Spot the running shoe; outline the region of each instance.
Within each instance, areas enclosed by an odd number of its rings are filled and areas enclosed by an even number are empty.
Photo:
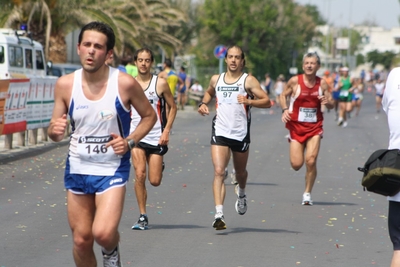
[[[216,229],[214,230],[222,230],[226,229],[226,224],[224,220],[224,215],[221,213],[217,213],[215,216],[215,218],[213,222],[212,227]]]
[[[302,205],[307,205],[312,206],[313,204],[311,197],[311,194],[309,193],[305,193],[304,192],[303,197]]]
[[[339,118],[337,125],[340,126],[342,126],[343,122],[343,118]]]
[[[239,186],[238,184],[235,188],[235,191],[238,197],[236,201],[235,206],[236,212],[240,215],[244,215],[246,213],[247,209],[247,200],[246,195],[242,196],[239,196],[239,190],[238,186]]]
[[[115,250],[110,254],[112,255],[108,255],[103,252],[103,266],[106,267],[122,267],[122,265],[120,259],[119,246],[117,246]]]
[[[238,183],[236,179],[236,173],[233,173],[232,171],[231,176],[231,184],[235,185],[239,184]]]
[[[141,214],[137,222],[132,226],[132,230],[147,230],[148,228],[148,219],[147,215],[143,214]]]
[[[347,121],[344,121],[342,125],[343,128],[347,127],[348,125]]]

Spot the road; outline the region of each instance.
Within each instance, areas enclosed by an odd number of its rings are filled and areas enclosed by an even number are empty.
[[[123,216],[120,226],[121,238],[121,254],[124,266],[151,267],[207,267],[211,266],[226,267],[291,266],[340,267],[389,266],[392,253],[392,247],[387,230],[387,201],[385,197],[364,191],[360,183],[362,174],[357,170],[374,150],[388,147],[388,131],[385,113],[376,114],[374,103],[374,96],[367,94],[360,116],[349,119],[349,127],[343,128],[336,126],[333,112],[326,113],[324,126],[325,132],[318,162],[318,176],[313,193],[314,206],[301,206],[301,199],[304,188],[304,167],[297,173],[289,167],[287,132],[280,120],[280,109],[274,107],[268,110],[253,109],[250,155],[248,166],[249,175],[247,191],[249,211],[243,216],[238,215],[234,208],[235,198],[233,185],[227,185],[227,194],[224,210],[227,227],[225,231],[215,231],[211,226],[214,216],[214,206],[211,188],[213,172],[210,156],[210,136],[212,115],[202,117],[189,107],[184,111],[179,111],[171,136],[170,149],[165,158],[166,167],[162,184],[157,188],[148,186],[148,210],[150,229],[146,231],[132,231],[131,226],[137,219],[139,214],[133,189],[133,176],[128,186]],[[67,143],[49,144],[14,154],[0,154],[0,267],[53,267],[74,266],[71,253],[72,241],[66,213],[66,195],[63,185],[63,174],[67,149]],[[100,249],[96,244],[95,249],[100,267]]]

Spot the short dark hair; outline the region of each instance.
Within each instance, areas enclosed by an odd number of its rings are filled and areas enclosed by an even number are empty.
[[[138,57],[138,54],[144,52],[146,52],[150,54],[151,62],[154,62],[154,55],[151,49],[147,48],[148,47],[144,47],[142,48],[141,48],[135,51],[134,56],[134,61],[137,61]]]
[[[107,36],[107,42],[106,44],[107,48],[107,52],[114,48],[115,44],[115,35],[113,30],[109,25],[102,22],[96,21],[94,21],[89,23],[82,27],[81,31],[78,38],[78,41],[79,45],[82,41],[84,31],[91,30],[96,31],[102,33]]]
[[[171,68],[172,66],[172,61],[169,59],[165,59],[164,63],[167,67]]]
[[[240,46],[236,45],[232,45],[228,47],[225,54],[225,58],[227,58],[228,53],[230,49],[235,48],[239,49],[241,52],[241,59],[243,59],[243,68],[245,68],[246,61],[245,60],[245,55],[242,48]]]
[[[185,71],[185,67],[183,66],[182,66],[179,68],[183,71]]]
[[[132,57],[130,56],[126,56],[128,57],[123,57],[121,60],[121,64],[125,66],[130,63],[132,62]]]

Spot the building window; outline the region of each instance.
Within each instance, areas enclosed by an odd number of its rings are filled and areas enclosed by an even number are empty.
[[[396,37],[394,38],[395,42],[396,45],[400,45],[400,37]]]

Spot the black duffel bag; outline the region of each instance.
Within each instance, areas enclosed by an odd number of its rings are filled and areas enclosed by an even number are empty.
[[[400,191],[400,149],[380,149],[371,154],[371,155],[366,162],[363,167],[358,168],[359,171],[363,172],[363,177],[361,183],[365,190],[373,192],[381,195],[388,196],[392,196],[396,194]]]

